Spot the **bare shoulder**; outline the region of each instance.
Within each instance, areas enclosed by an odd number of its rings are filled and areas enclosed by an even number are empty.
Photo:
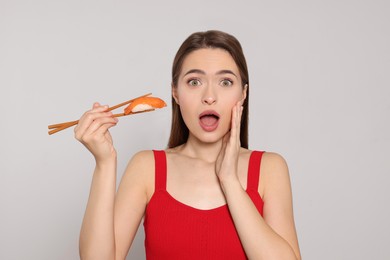
[[[152,150],[142,150],[144,151],[140,151],[134,154],[130,160],[129,165],[131,165],[133,164],[137,166],[146,166],[151,163],[150,162],[154,161],[154,155]]]
[[[276,192],[281,192],[281,189],[283,189],[283,192],[290,192],[290,180],[288,166],[286,161],[283,156],[277,153],[273,152],[264,152],[262,159],[260,171],[261,171],[261,180],[260,184],[259,191],[264,198],[267,199],[267,196]]]
[[[153,193],[154,187],[154,155],[152,150],[143,150],[145,151],[140,151],[133,155],[128,164],[124,174],[122,178],[121,185],[127,187],[131,187],[134,189],[138,189],[142,188],[146,193],[149,199],[151,193]]]
[[[152,150],[143,150],[145,151],[140,151],[133,155],[128,164],[126,169],[125,174],[130,175],[144,175],[142,176],[148,175],[153,172],[154,172],[154,155]]]
[[[288,168],[287,163],[283,156],[277,153],[273,152],[264,152],[263,156],[262,157],[262,167],[263,167],[265,171],[278,172],[276,173],[282,174],[287,172],[288,174]]]
[[[249,159],[252,153],[252,150],[247,150],[249,149],[243,148],[241,146],[239,153],[239,167],[243,167],[243,169],[247,170],[247,164],[249,163]]]
[[[252,152],[253,151],[245,148],[243,148],[241,146],[239,153],[240,157],[245,158],[249,158]]]

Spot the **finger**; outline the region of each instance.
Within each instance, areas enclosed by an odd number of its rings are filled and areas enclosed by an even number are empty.
[[[238,108],[237,126],[237,135],[239,146],[240,144],[240,140],[241,124],[243,111],[243,107],[241,104]]]
[[[107,117],[112,117],[112,112],[88,112],[80,118],[79,122],[75,129],[75,134],[79,135],[79,136],[84,134],[84,133],[90,126],[94,121],[100,118]]]
[[[112,139],[110,133],[109,134],[109,129],[117,125],[117,123],[108,123],[103,125],[94,133],[97,135],[104,135],[107,140],[112,143]]]
[[[87,113],[90,112],[90,113],[101,112],[107,111],[109,107],[106,105],[100,105],[100,104],[96,102],[96,104],[95,102],[91,110],[87,111]]]
[[[108,129],[109,129],[114,126],[116,126],[119,120],[117,118],[113,118],[113,121],[102,124],[95,132],[96,135],[100,134],[104,135],[108,133]]]
[[[242,111],[241,113],[242,107],[240,104],[242,102],[238,102],[234,108],[233,109],[232,122],[232,126],[231,141],[240,146],[240,135],[241,119]]]
[[[237,139],[239,136],[239,129],[240,125],[239,118],[240,120],[239,108],[239,104],[237,103],[234,107],[233,109],[232,116],[231,139],[232,141],[237,140]]]
[[[75,131],[75,135],[77,139],[80,139],[86,132],[91,126],[94,122],[95,121],[100,119],[101,118],[111,118],[112,120],[112,112],[108,111],[109,112],[88,112],[83,115],[74,131]],[[96,111],[100,111],[101,110],[100,108]]]
[[[240,102],[240,106],[243,106],[245,101],[245,98],[243,98]]]
[[[102,112],[108,110],[109,106],[107,105],[102,105],[98,102],[94,102],[91,109],[87,111],[82,115],[84,115],[88,113],[98,112]]]
[[[241,138],[240,140],[241,134],[241,126],[242,118],[243,110],[243,106],[239,106],[239,114],[237,124],[237,134],[238,146],[241,147]]]
[[[113,117],[102,117],[93,121],[90,125],[85,131],[85,135],[87,136],[99,133],[101,134],[105,132],[103,131],[98,131],[103,125],[108,124],[113,124],[115,125],[118,121],[118,119]]]
[[[75,130],[76,131],[78,129],[85,119],[86,118],[91,116],[91,114],[96,113],[103,112],[107,110],[108,108],[108,106],[102,106],[97,102],[95,102],[92,107],[92,109],[87,111],[80,117],[78,125],[76,125]]]

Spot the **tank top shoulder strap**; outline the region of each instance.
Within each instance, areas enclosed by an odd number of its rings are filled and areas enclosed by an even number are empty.
[[[252,151],[251,155],[250,156],[248,168],[247,185],[247,190],[252,190],[257,192],[258,190],[260,175],[260,167],[262,156],[264,152],[262,151]]]
[[[166,190],[167,169],[166,156],[165,151],[161,150],[153,150],[155,161],[155,191],[160,190]]]

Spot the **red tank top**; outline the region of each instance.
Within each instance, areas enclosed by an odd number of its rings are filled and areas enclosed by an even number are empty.
[[[183,260],[209,260],[247,259],[236,230],[227,205],[224,205],[213,209],[205,210],[197,209],[182,203],[173,198],[166,190],[166,178],[167,174],[166,155],[164,151],[154,151],[155,163],[155,191],[146,209],[144,221],[146,258],[149,260],[174,260],[178,259]],[[253,151],[251,154],[248,167],[247,187],[246,191],[261,215],[263,212],[263,202],[258,192],[261,159],[263,152]]]

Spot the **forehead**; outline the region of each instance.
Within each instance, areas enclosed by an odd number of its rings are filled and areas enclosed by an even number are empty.
[[[198,69],[203,70],[208,73],[216,72],[222,70],[231,70],[238,74],[238,68],[235,62],[230,53],[225,50],[217,48],[205,48],[203,49],[196,50],[192,52],[184,59],[182,67],[182,73],[186,73],[186,71],[193,69]]]

